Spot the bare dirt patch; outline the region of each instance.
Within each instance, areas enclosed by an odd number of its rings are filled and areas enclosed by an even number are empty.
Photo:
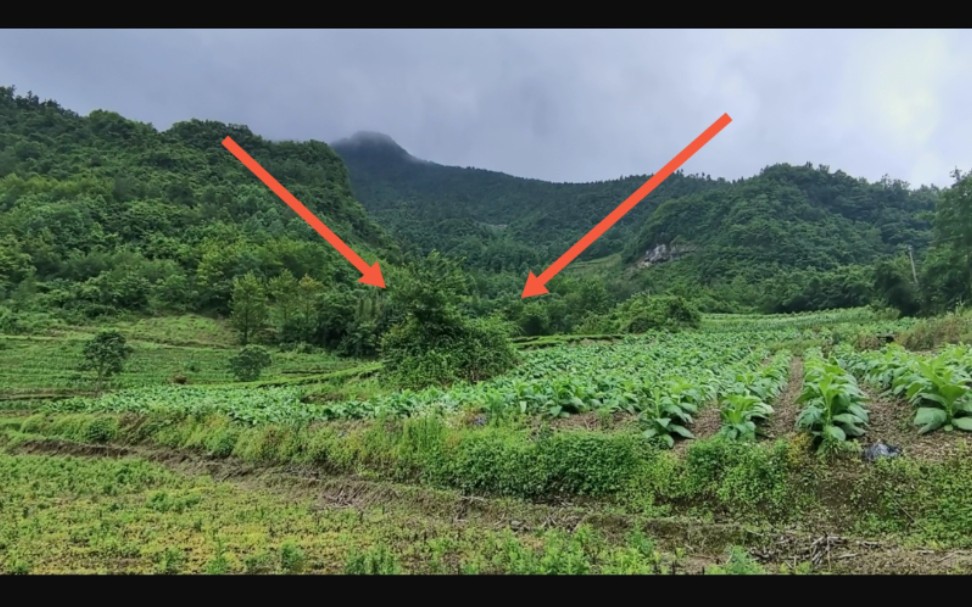
[[[970,434],[959,431],[948,432],[939,430],[923,435],[918,434],[918,426],[913,424],[915,409],[909,402],[883,396],[867,390],[868,399],[867,404],[870,419],[866,434],[859,440],[864,445],[870,445],[880,441],[892,446],[901,447],[903,456],[926,460],[942,460],[954,455],[964,448],[972,447]]]
[[[125,457],[133,454],[133,450],[129,448],[111,445],[104,445],[82,444],[56,439],[33,439],[24,442],[11,450],[15,452],[29,454],[106,457]]]
[[[721,411],[717,402],[711,402],[705,404],[700,410],[698,414],[693,420],[690,429],[696,440],[701,439],[708,438],[717,434],[721,427]],[[678,439],[673,447],[673,452],[678,453],[682,453],[687,450],[692,441],[689,440]]]
[[[626,413],[616,413],[609,415],[593,411],[584,413],[571,415],[546,421],[550,427],[557,430],[568,429],[581,429],[593,431],[600,431],[617,430],[625,427],[634,426],[637,422],[637,415]]]

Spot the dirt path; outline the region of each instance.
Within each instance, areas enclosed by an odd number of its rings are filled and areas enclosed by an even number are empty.
[[[775,439],[796,434],[795,424],[800,408],[798,401],[803,388],[804,367],[802,358],[794,357],[791,361],[789,375],[789,381],[784,391],[773,404],[774,412],[770,419],[766,432],[769,439]]]
[[[697,440],[707,438],[715,435],[721,429],[721,411],[718,402],[710,402],[705,404],[694,418],[692,424],[688,427]],[[683,453],[694,442],[690,439],[678,439],[673,448],[674,453]]]

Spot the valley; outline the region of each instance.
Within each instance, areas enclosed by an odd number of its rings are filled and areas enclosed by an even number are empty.
[[[968,573],[972,568],[972,335],[970,243],[972,177],[957,172],[950,188],[912,187],[889,178],[875,184],[822,166],[775,164],[744,180],[676,173],[549,286],[550,294],[524,301],[519,297],[527,271],[539,271],[645,180],[642,175],[595,183],[553,183],[419,160],[385,135],[361,134],[333,143],[268,140],[239,125],[191,119],[161,130],[101,109],[86,115],[0,87],[0,571],[9,574],[781,574]],[[228,134],[370,262],[380,260],[388,288],[362,286],[355,271],[219,145]]]

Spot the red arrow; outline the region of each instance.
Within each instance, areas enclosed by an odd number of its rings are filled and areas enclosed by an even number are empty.
[[[521,298],[526,298],[545,294],[549,292],[545,285],[635,206],[669,176],[675,171],[725,127],[731,120],[728,114],[724,114],[717,120],[659,171],[650,178],[604,219],[593,228],[542,273],[539,277],[530,272],[527,279]]]
[[[363,276],[358,282],[380,288],[386,287],[378,262],[370,266],[354,251],[326,226],[319,219],[288,191],[255,160],[240,147],[231,137],[227,136],[222,142],[223,146],[229,151],[247,168],[252,172],[293,210],[358,270]]]

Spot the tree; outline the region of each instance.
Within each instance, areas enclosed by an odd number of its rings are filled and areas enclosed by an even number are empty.
[[[270,315],[278,341],[286,342],[306,341],[306,335],[302,335],[299,326],[298,310],[299,304],[299,283],[288,269],[284,271],[269,281],[268,292],[271,302]]]
[[[674,296],[654,296],[646,294],[640,294],[631,298],[619,306],[622,331],[633,333],[642,333],[653,329],[670,330],[678,330],[684,328],[696,328],[700,326],[701,320],[701,315],[696,308],[680,297]]]
[[[963,175],[959,170],[952,173],[956,181],[939,199],[936,211],[934,248],[930,253],[923,283],[928,286],[925,298],[931,312],[941,312],[956,305],[969,302],[972,297],[972,172]]]
[[[381,352],[385,367],[395,381],[404,387],[417,388],[435,384],[447,384],[457,381],[475,382],[503,373],[516,365],[516,355],[509,337],[509,328],[496,319],[472,320],[464,314],[458,302],[466,281],[457,264],[434,252],[408,274],[399,276],[396,281],[396,292],[390,294],[404,310],[404,320],[390,329],[382,338]]]
[[[238,381],[253,381],[258,379],[263,370],[271,364],[272,360],[267,350],[260,346],[251,346],[244,346],[237,354],[230,358],[229,365],[232,372]]]
[[[123,335],[116,331],[102,331],[85,344],[82,354],[83,359],[79,369],[83,371],[94,371],[97,389],[100,391],[108,378],[121,372],[125,362],[133,352],[133,348],[128,345]]]
[[[298,283],[297,296],[297,312],[300,318],[302,332],[309,333],[315,330],[317,326],[318,306],[324,292],[323,284],[306,274]]]
[[[884,260],[877,264],[874,271],[874,289],[879,300],[886,305],[897,310],[904,316],[913,316],[919,313],[921,306],[920,294],[913,281],[907,261],[900,256],[896,259],[890,259]]]
[[[267,309],[265,292],[262,284],[253,273],[248,273],[242,277],[234,280],[231,304],[231,322],[234,327],[239,332],[242,345],[247,345],[254,334],[263,329],[267,320]]]

